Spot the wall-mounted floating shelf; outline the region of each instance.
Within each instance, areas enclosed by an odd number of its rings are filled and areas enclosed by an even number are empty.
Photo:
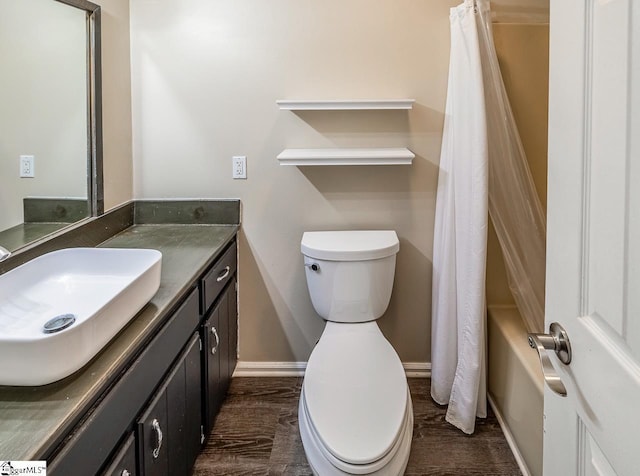
[[[357,100],[277,100],[276,102],[281,110],[305,111],[322,110],[407,110],[412,109],[415,99],[394,99],[372,100],[363,100],[359,99]]]
[[[350,148],[348,149],[286,149],[276,157],[281,165],[285,165],[306,166],[311,165],[315,166],[324,165],[406,165],[411,164],[415,154],[406,148]]]

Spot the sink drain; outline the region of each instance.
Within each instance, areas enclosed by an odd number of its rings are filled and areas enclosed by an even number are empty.
[[[43,327],[43,332],[47,334],[54,333],[61,331],[72,325],[75,322],[76,318],[73,314],[64,314],[55,317],[46,322]]]

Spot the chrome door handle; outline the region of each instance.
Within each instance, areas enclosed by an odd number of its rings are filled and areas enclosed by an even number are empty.
[[[213,325],[211,328],[211,332],[213,335],[215,339],[215,345],[211,350],[212,355],[215,355],[219,346],[220,342],[219,336],[215,327]]]
[[[550,332],[547,334],[541,333],[537,334],[533,333],[528,333],[528,342],[530,347],[537,350],[541,364],[545,381],[551,390],[563,397],[567,395],[566,389],[559,376],[553,367],[549,356],[546,350],[553,350],[556,354],[558,358],[563,364],[568,365],[571,361],[572,356],[570,342],[567,334],[563,327],[555,322],[550,325]]]
[[[216,281],[219,282],[223,281],[229,274],[230,272],[230,266],[226,266],[222,272],[217,276]]]
[[[163,441],[163,434],[158,420],[154,419],[152,422],[152,428],[156,435],[156,447],[153,449],[152,454],[153,458],[156,459],[158,458]]]

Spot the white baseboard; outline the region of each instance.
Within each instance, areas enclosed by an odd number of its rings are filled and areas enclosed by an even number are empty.
[[[403,362],[403,366],[407,377],[424,378],[431,378],[431,362]]]
[[[506,423],[493,398],[488,393],[487,395],[488,401],[504,434],[506,440],[511,450],[523,476],[532,476],[521,453],[517,445],[514,437],[510,429]]]
[[[260,362],[238,361],[232,377],[295,377],[304,376],[304,372],[306,367],[307,362]]]
[[[232,377],[296,377],[303,376],[306,368],[306,362],[260,362],[238,361]],[[431,374],[431,364],[427,362],[406,362],[402,364],[408,377],[428,378]]]

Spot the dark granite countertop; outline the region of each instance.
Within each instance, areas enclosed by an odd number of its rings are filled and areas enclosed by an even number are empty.
[[[194,281],[233,238],[239,229],[238,225],[220,225],[140,224],[131,226],[98,245],[103,247],[134,248],[153,248],[162,252],[162,271],[160,288],[147,306],[131,320],[127,327],[88,364],[76,373],[58,382],[42,387],[0,387],[0,460],[29,460],[45,458],[93,404],[139,352],[180,303],[182,295],[192,287]]]

